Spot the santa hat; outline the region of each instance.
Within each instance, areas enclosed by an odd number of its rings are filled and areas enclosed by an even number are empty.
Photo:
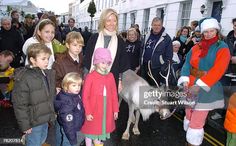
[[[109,49],[105,48],[97,48],[94,53],[94,57],[93,62],[94,65],[99,63],[103,63],[104,62],[110,64],[112,61],[111,53]]]
[[[220,26],[218,22],[215,18],[209,17],[211,18],[203,18],[203,19],[199,21],[199,24],[201,32],[202,33],[208,29],[213,28],[218,29],[216,30],[220,30]]]

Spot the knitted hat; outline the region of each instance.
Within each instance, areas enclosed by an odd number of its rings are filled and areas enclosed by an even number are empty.
[[[25,18],[31,18],[32,19],[33,18],[31,14],[27,14],[26,16],[25,14]]]
[[[109,65],[112,61],[111,53],[109,49],[105,48],[97,48],[94,53],[94,57],[93,62],[94,65],[99,63],[106,62],[104,63],[109,63]]]
[[[215,18],[209,17],[211,18],[205,18],[199,21],[199,24],[201,32],[202,33],[208,29],[210,28],[214,28],[218,30],[220,30],[220,26],[218,22]]]

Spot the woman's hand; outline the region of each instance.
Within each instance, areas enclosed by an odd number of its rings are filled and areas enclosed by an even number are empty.
[[[191,86],[189,90],[189,92],[190,92],[192,96],[196,97],[198,95],[200,88],[199,86]]]
[[[117,120],[118,118],[118,112],[114,112],[114,119]]]
[[[86,115],[86,118],[88,121],[92,121],[93,120],[93,116],[90,114],[91,115]]]
[[[29,129],[23,132],[23,133],[27,134],[30,134],[32,132],[32,128]]]

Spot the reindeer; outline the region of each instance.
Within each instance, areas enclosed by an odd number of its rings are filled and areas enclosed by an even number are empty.
[[[169,109],[165,108],[167,107],[162,107],[162,102],[160,101],[164,99],[159,99],[159,101],[156,101],[155,108],[145,108],[141,107],[141,103],[139,101],[143,99],[144,98],[140,93],[140,89],[145,86],[145,90],[148,91],[155,90],[159,90],[159,92],[163,92],[163,89],[151,87],[144,79],[137,75],[134,71],[130,70],[125,71],[123,74],[122,80],[123,84],[123,88],[122,90],[119,94],[119,96],[127,102],[129,107],[129,117],[127,123],[127,127],[125,131],[122,136],[122,139],[127,140],[128,140],[130,135],[129,133],[129,129],[131,124],[135,119],[133,130],[133,134],[137,135],[141,134],[138,128],[138,124],[140,116],[140,112],[142,116],[144,121],[148,120],[151,114],[155,112],[159,112],[160,116],[161,119],[165,119],[171,116],[175,111],[175,109],[170,113]],[[168,77],[170,73],[170,63],[168,67],[169,68],[166,76],[163,76],[165,79],[168,87]],[[151,73],[150,71],[149,73],[150,77],[152,77],[155,82],[156,82]],[[134,117],[134,112],[136,109],[136,113]],[[158,88],[159,87],[157,83],[156,83]],[[161,97],[164,98],[166,97]]]

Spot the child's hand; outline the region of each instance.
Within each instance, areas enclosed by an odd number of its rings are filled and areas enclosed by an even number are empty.
[[[56,88],[56,94],[58,94],[61,90],[61,88],[57,87]]]
[[[92,121],[93,120],[93,116],[90,114],[91,115],[86,115],[86,118],[88,121]]]
[[[121,80],[119,80],[118,89],[118,93],[120,93],[123,87],[122,84]]]
[[[114,119],[117,120],[118,118],[118,112],[114,112]]]
[[[29,129],[23,132],[26,134],[30,134],[32,132],[32,128]]]

